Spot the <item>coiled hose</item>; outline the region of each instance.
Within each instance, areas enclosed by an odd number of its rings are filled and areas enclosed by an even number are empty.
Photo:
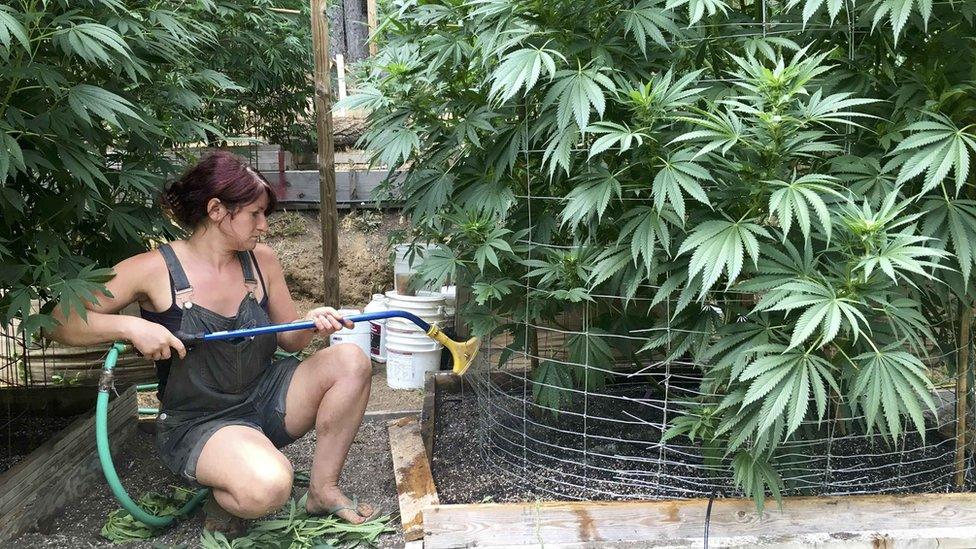
[[[209,495],[209,490],[201,489],[173,516],[159,516],[151,514],[142,509],[129,495],[122,485],[115,469],[111,454],[108,436],[108,413],[109,393],[114,387],[114,376],[113,371],[119,355],[125,348],[123,344],[115,343],[107,354],[99,384],[95,416],[97,450],[102,470],[114,496],[125,510],[129,512],[134,518],[154,528],[160,528],[170,525],[176,518],[189,514]]]

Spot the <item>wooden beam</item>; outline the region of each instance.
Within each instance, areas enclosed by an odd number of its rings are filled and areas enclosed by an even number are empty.
[[[335,192],[335,175],[332,114],[332,104],[329,35],[329,23],[327,11],[327,0],[311,0],[311,20],[314,62],[315,102],[317,122],[318,156],[320,187],[320,209],[323,267],[323,303],[330,305],[337,305],[339,299],[337,211]]]
[[[0,542],[14,539],[22,533],[36,527],[43,530],[46,523],[61,512],[68,504],[91,491],[93,483],[103,478],[96,452],[94,424],[94,413],[73,422],[0,476]],[[113,454],[135,433],[137,399],[135,387],[131,387],[109,403],[107,423]],[[92,397],[96,392],[90,388]]]
[[[371,422],[384,421],[388,422],[392,420],[400,419],[407,416],[417,416],[421,411],[419,410],[379,410],[375,411],[366,411],[362,421],[367,423]]]
[[[750,499],[720,499],[714,501],[709,523],[709,545],[716,547],[917,547],[976,547],[976,494],[953,493],[891,496],[804,497],[786,498],[782,509],[768,508],[760,515]],[[558,502],[509,504],[438,505],[424,510],[425,549],[473,546],[591,546],[596,543],[630,544],[634,547],[702,547],[707,499],[629,502]]]
[[[425,384],[425,393],[420,420],[420,425],[421,435],[428,460],[432,468],[434,437],[436,410],[437,386],[437,375],[426,377]]]
[[[420,432],[419,419],[415,416],[410,416],[388,423],[389,438],[398,495],[405,542],[418,540],[424,538],[424,509],[439,503],[438,497]]]
[[[344,100],[347,96],[345,66],[344,56],[341,54],[336,54],[335,58],[335,62],[337,77],[337,94],[340,101]],[[346,113],[344,108],[340,108],[337,113],[340,117],[345,116]]]
[[[972,322],[973,310],[968,304],[964,304],[965,308],[961,318],[959,349],[957,366],[956,391],[956,400],[955,467],[954,483],[957,488],[963,488],[965,481],[965,465],[968,409],[967,403],[968,391],[968,381],[970,365],[970,345],[971,341],[970,332]]]
[[[374,36],[378,25],[377,4],[376,0],[367,0],[367,19],[369,38],[369,52],[371,56],[375,56],[378,52],[378,47],[375,41]]]

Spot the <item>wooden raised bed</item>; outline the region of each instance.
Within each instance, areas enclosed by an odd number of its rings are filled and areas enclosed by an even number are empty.
[[[93,483],[103,483],[95,442],[94,402],[98,392],[92,387],[65,389],[24,389],[0,391],[0,402],[9,406],[23,406],[27,409],[78,413],[89,411],[85,416],[78,418],[0,476],[0,545],[34,528],[43,529],[48,522],[72,501],[90,491]],[[136,428],[137,408],[136,388],[132,386],[111,400],[108,409],[108,428],[113,454],[134,434]]]
[[[703,547],[709,499],[646,501],[534,502],[507,504],[439,505],[426,450],[437,444],[433,428],[437,392],[455,393],[462,382],[451,374],[437,374],[429,384],[422,425],[413,426],[408,419],[390,423],[390,438],[402,514],[407,541],[419,539],[416,509],[420,509],[424,548],[549,546],[570,547],[610,546],[617,547]],[[809,497],[785,497],[781,510],[773,503],[760,515],[751,500],[738,498],[714,499],[708,521],[710,547],[825,547],[864,548],[915,547],[976,547],[976,494],[923,494],[892,496]]]

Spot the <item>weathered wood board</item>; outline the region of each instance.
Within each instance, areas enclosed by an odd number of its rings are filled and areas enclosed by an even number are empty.
[[[320,202],[319,175],[318,170],[293,170],[284,172],[284,185],[281,185],[279,172],[263,172],[264,176],[275,186],[280,204],[286,207],[300,205],[316,205]],[[339,206],[348,206],[357,204],[374,202],[373,191],[387,178],[388,172],[375,170],[365,171],[354,170],[350,171],[336,170],[336,201]]]
[[[0,546],[33,528],[43,530],[55,516],[74,500],[91,490],[93,484],[104,484],[96,449],[93,411],[72,423],[0,476]],[[113,454],[136,432],[137,404],[136,390],[134,385],[111,401],[108,410],[108,431]],[[88,388],[92,397],[90,403],[94,400],[95,390]]]
[[[715,500],[709,522],[709,547],[976,547],[976,494],[925,494],[897,496],[798,497],[785,499],[782,510],[768,507],[760,516],[752,501],[744,499]],[[558,544],[638,543],[645,547],[703,547],[707,499],[621,502],[549,502],[541,503],[452,505],[432,506],[424,511],[425,545],[427,549],[475,546],[532,546]]]
[[[388,423],[389,437],[405,541],[414,541],[424,537],[423,511],[428,507],[437,505],[439,501],[421,436],[418,416],[409,416]]]

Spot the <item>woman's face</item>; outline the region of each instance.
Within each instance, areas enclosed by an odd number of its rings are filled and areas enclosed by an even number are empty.
[[[221,233],[225,235],[236,249],[242,251],[253,250],[259,239],[269,229],[265,211],[268,205],[268,198],[266,193],[262,193],[257,200],[240,208],[232,214],[222,205],[223,215],[217,225]]]

